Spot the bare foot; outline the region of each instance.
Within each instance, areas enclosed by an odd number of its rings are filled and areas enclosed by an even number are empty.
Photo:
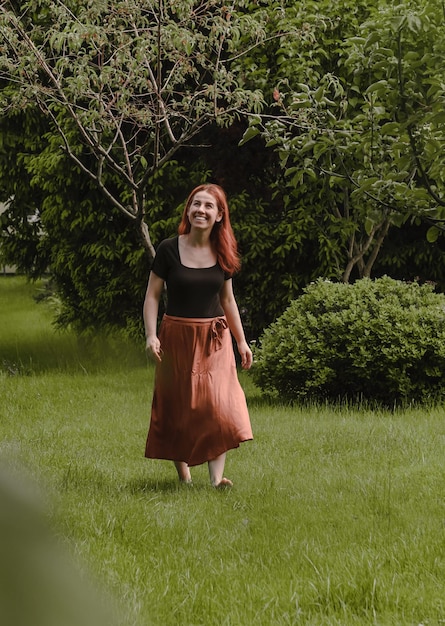
[[[227,478],[223,477],[221,481],[216,485],[215,484],[215,488],[220,489],[229,488],[233,487],[233,485],[232,481]]]
[[[192,478],[188,478],[186,479],[179,479],[180,484],[190,485],[194,485],[193,484]]]

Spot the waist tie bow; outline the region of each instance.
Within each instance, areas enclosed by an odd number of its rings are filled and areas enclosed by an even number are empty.
[[[216,351],[221,349],[223,344],[223,334],[224,330],[228,328],[228,324],[226,319],[221,317],[222,318],[217,318],[212,321],[210,331],[210,344],[209,355],[212,351]]]

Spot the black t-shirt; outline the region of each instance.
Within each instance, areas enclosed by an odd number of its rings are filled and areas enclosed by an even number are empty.
[[[225,315],[220,302],[219,293],[224,283],[230,276],[224,273],[219,264],[206,268],[192,268],[182,265],[180,258],[178,244],[178,236],[161,242],[158,247],[152,267],[152,271],[166,282],[167,288],[167,306],[166,313],[173,316],[191,318],[211,318]]]

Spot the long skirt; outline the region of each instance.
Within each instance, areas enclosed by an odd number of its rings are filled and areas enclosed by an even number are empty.
[[[238,447],[240,443],[253,438],[245,396],[238,379],[230,331],[225,317],[210,318],[183,318],[164,315],[159,333],[163,357],[156,369],[150,426],[147,439],[145,457],[186,462],[189,466],[198,465],[213,459],[230,449]]]

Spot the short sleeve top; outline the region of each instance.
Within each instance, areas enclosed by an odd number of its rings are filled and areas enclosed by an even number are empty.
[[[159,244],[153,264],[152,271],[166,282],[167,288],[167,304],[166,313],[173,316],[188,318],[212,318],[224,315],[220,300],[219,294],[224,283],[230,276],[224,272],[218,263],[211,267],[205,268],[191,268],[183,265],[180,258],[178,245],[179,237],[169,238]]]

